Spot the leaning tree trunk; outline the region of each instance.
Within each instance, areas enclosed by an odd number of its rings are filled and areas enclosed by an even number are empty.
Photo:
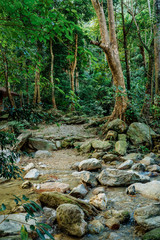
[[[125,112],[127,108],[128,97],[127,96],[125,84],[121,65],[119,57],[119,53],[118,48],[116,36],[115,25],[113,6],[113,4],[112,0],[107,0],[108,11],[109,27],[109,34],[107,28],[105,16],[102,3],[101,3],[97,0],[91,0],[92,3],[97,15],[99,22],[101,37],[101,42],[98,42],[92,41],[92,44],[96,45],[103,49],[104,53],[105,53],[108,64],[112,73],[114,86],[116,87],[115,98],[115,105],[112,113],[110,117],[110,119],[121,118],[119,119],[124,119],[125,117]]]
[[[54,61],[53,46],[52,47],[53,42],[51,38],[50,40],[50,47],[51,61],[51,79],[52,93],[52,104],[54,109],[57,109],[55,98],[55,91],[54,80],[53,76],[54,70],[53,72],[54,65]]]
[[[75,45],[74,56],[74,60],[71,62],[70,67],[70,81],[72,93],[75,94],[75,82],[74,77],[75,71],[77,64],[77,59],[78,43],[78,34],[75,34]],[[74,111],[75,107],[73,101],[71,104],[71,111]]]

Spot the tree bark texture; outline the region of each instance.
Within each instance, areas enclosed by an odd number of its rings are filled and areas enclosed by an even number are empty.
[[[53,74],[54,76],[54,69],[53,71],[54,67],[54,61],[53,46],[53,42],[51,38],[50,40],[50,47],[51,61],[51,79],[52,93],[52,104],[54,109],[57,109],[55,97],[55,92],[54,79]]]
[[[38,62],[36,66],[35,75],[35,86],[34,93],[33,104],[40,104],[41,100],[40,95],[40,71],[41,59],[40,55],[42,48],[42,46],[40,42],[38,40],[37,42],[37,51],[39,55],[38,60]]]
[[[115,25],[113,6],[113,4],[112,0],[107,0],[108,11],[109,25],[109,33],[108,31],[104,12],[102,3],[99,2],[99,0],[91,0],[93,6],[96,12],[99,22],[100,31],[101,35],[101,42],[98,42],[92,41],[92,44],[96,45],[103,49],[104,53],[105,51],[107,61],[109,66],[112,73],[114,86],[116,87],[115,98],[115,105],[112,113],[110,117],[110,119],[121,118],[119,119],[124,119],[125,117],[125,112],[127,108],[128,97],[127,96],[125,84],[121,65],[119,57],[119,53],[118,48],[116,36]]]
[[[127,88],[129,91],[131,87],[130,86],[130,70],[128,56],[127,40],[127,35],[125,25],[124,13],[124,9],[123,0],[121,0],[121,9],[122,15],[123,31],[123,45],[125,53],[125,58],[126,70],[127,84]]]
[[[71,89],[75,94],[75,90],[74,75],[77,63],[77,57],[78,43],[78,34],[75,34],[75,44],[74,59],[72,63],[71,61],[70,68],[70,75],[71,81],[70,79],[71,83]]]

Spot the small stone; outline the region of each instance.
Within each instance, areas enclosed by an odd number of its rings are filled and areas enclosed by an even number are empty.
[[[38,179],[38,178],[40,174],[38,170],[36,169],[31,169],[24,177],[24,179]]]
[[[120,227],[120,223],[118,219],[114,217],[113,217],[109,219],[108,219],[105,224],[106,224],[107,227],[112,230],[118,230]]]
[[[91,142],[84,142],[82,145],[81,143],[80,150],[81,151],[84,153],[89,153],[91,150],[91,146],[92,148]]]
[[[146,166],[155,164],[155,160],[153,158],[149,157],[147,157],[143,158],[140,162],[141,163],[146,165]]]
[[[107,206],[107,198],[105,194],[106,193],[98,193],[100,194],[96,195],[90,199],[90,204],[91,204],[97,208],[101,210],[105,210]]]
[[[110,142],[108,141],[94,140],[92,142],[92,147],[95,149],[103,150],[107,150],[111,148],[112,146]]]
[[[77,162],[73,164],[72,164],[70,168],[72,169],[70,170],[77,170],[78,172],[79,168],[79,163],[81,162]]]
[[[98,183],[96,179],[96,176],[92,173],[88,171],[84,171],[83,174],[81,174],[80,178],[82,182],[83,182],[93,187],[95,187],[99,184]]]
[[[49,151],[45,150],[38,150],[37,152],[36,150],[35,157],[36,158],[42,158],[51,157],[52,155]]]
[[[100,193],[105,193],[105,191],[104,187],[98,187],[94,189],[92,193],[95,195],[98,195]]]
[[[105,139],[106,140],[111,140],[115,141],[117,139],[117,135],[118,135],[116,131],[110,130],[109,130]]]
[[[55,144],[57,148],[57,149],[61,149],[62,145],[60,141],[56,141]]]
[[[83,184],[78,185],[77,187],[73,188],[71,192],[70,193],[71,196],[78,198],[83,198],[87,195],[88,191]]]
[[[159,166],[155,164],[156,165],[151,165],[147,167],[147,170],[151,172],[156,172],[160,173],[160,166]]]
[[[28,189],[32,187],[33,185],[30,181],[26,181],[22,184],[21,188],[22,186],[22,189]]]
[[[133,161],[132,160],[128,160],[126,161],[119,166],[118,169],[123,170],[130,169],[133,164]]]
[[[127,135],[125,134],[118,134],[118,140],[121,141],[127,141]]]
[[[117,141],[115,145],[115,152],[116,152],[121,155],[125,155],[127,150],[128,144],[126,141]]]
[[[104,227],[102,223],[98,220],[94,220],[90,222],[89,221],[88,229],[91,234],[98,234],[104,230]]]
[[[101,158],[105,161],[103,162],[108,162],[112,161],[119,160],[119,157],[117,155],[111,154],[106,154]]]
[[[144,172],[146,168],[147,167],[143,164],[139,163],[135,164],[134,164],[131,169],[135,171],[137,171]]]
[[[34,166],[35,168],[34,163],[29,163],[28,165],[24,167],[24,171],[27,171],[34,168]]]

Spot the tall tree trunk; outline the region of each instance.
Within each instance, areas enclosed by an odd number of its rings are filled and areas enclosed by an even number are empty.
[[[70,79],[71,83],[71,89],[75,94],[75,90],[74,75],[77,63],[77,57],[78,43],[78,34],[75,34],[75,44],[74,59],[72,63],[71,61],[70,68],[70,75],[71,81]]]
[[[5,51],[2,51],[3,60],[4,66],[5,78],[5,82],[8,98],[12,108],[16,108],[16,106],[10,90],[10,86],[8,78],[8,63]]]
[[[33,104],[37,104],[35,103],[39,104],[41,102],[40,93],[40,70],[41,60],[40,53],[41,55],[42,46],[40,42],[38,40],[37,42],[37,50],[39,55],[38,60],[38,64],[36,65],[35,76],[35,86],[34,93]]]
[[[139,45],[140,52],[142,56],[143,60],[143,64],[145,72],[146,72],[146,60],[144,47],[141,45]]]
[[[124,119],[125,117],[125,112],[127,108],[127,103],[128,99],[126,91],[124,79],[120,61],[115,29],[114,13],[113,8],[113,4],[112,0],[107,0],[108,11],[109,25],[109,34],[107,28],[105,16],[102,3],[101,3],[97,0],[91,0],[92,3],[97,15],[99,22],[101,37],[101,42],[98,42],[92,41],[92,44],[96,45],[103,49],[104,53],[105,52],[108,63],[109,66],[112,73],[114,86],[116,87],[115,98],[115,105],[112,113],[110,117],[110,119],[121,118],[119,119]]]
[[[77,94],[79,91],[79,73],[77,68],[76,67],[76,72],[75,85],[75,90]]]
[[[155,60],[155,94],[158,95],[160,94],[160,0],[155,0],[155,9],[156,23],[154,29],[154,33],[155,37],[154,42]]]
[[[53,43],[52,39],[50,39],[50,47],[51,61],[51,79],[52,93],[52,104],[54,109],[57,109],[55,98],[55,93],[54,80],[53,76],[54,72],[53,70],[54,66],[54,61],[53,46],[52,47]]]
[[[129,91],[131,87],[130,84],[130,70],[128,58],[128,54],[127,41],[127,37],[125,25],[124,15],[124,11],[123,0],[121,0],[121,9],[122,15],[123,31],[123,45],[125,53],[125,58],[126,70],[127,84],[127,88]]]

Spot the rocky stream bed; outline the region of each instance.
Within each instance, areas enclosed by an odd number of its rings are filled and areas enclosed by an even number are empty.
[[[6,214],[9,214],[9,219],[15,219],[0,224],[0,239],[10,240],[11,239],[21,239],[18,235],[21,226],[19,222],[23,222],[26,214],[21,206],[17,207],[13,200],[15,195],[20,197],[24,194],[32,200],[37,200],[42,206],[45,212],[41,212],[36,216],[37,221],[43,222],[52,226],[51,234],[54,236],[55,240],[70,240],[75,239],[90,240],[94,239],[101,240],[109,239],[111,240],[144,239],[149,240],[160,239],[160,161],[159,142],[159,135],[157,134],[145,124],[135,123],[129,126],[120,120],[115,121],[105,126],[105,138],[100,140],[94,128],[87,128],[86,124],[75,125],[71,124],[69,125],[63,124],[59,126],[55,125],[47,126],[40,125],[38,130],[26,130],[18,137],[17,150],[24,150],[29,153],[26,155],[22,154],[18,164],[20,168],[23,168],[23,180],[19,179],[7,181],[1,178],[0,187],[0,204],[4,203],[7,207]],[[143,148],[151,149],[155,152],[142,153]],[[4,220],[4,215],[0,215],[0,222]],[[34,220],[30,220],[29,224],[34,224]]]

